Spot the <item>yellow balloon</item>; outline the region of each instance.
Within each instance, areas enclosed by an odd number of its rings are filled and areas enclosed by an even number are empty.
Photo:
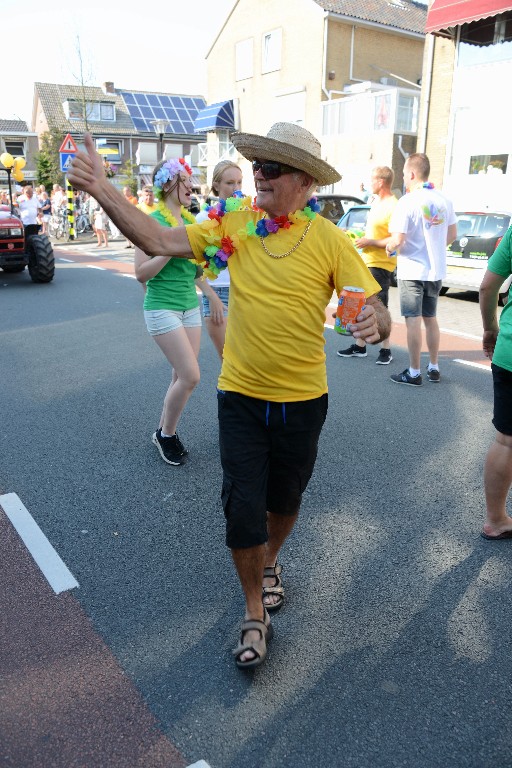
[[[13,179],[17,182],[20,182],[24,180],[24,176],[23,172],[19,170],[15,170],[12,175],[13,175]]]
[[[14,169],[22,171],[21,170],[26,166],[26,162],[25,158],[20,156],[21,157],[15,157],[14,160]]]
[[[14,162],[14,161],[13,157],[8,153],[6,152],[1,155],[0,156],[0,162],[7,168],[11,168]]]

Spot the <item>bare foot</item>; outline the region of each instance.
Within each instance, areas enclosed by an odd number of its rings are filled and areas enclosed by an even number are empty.
[[[484,523],[482,531],[485,538],[512,538],[512,519],[507,516],[506,520],[504,520],[502,524],[497,525],[497,524]]]

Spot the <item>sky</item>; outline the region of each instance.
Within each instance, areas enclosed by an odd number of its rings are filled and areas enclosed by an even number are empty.
[[[0,93],[0,119],[21,119],[31,124],[34,81],[69,84],[101,85],[107,81],[113,81],[116,88],[135,89],[207,96],[206,63],[205,56],[235,4],[235,0],[165,0],[137,0],[89,0],[83,3],[42,2],[38,0],[0,0],[3,25],[1,55],[4,63]],[[81,79],[79,49],[81,53],[83,74]]]

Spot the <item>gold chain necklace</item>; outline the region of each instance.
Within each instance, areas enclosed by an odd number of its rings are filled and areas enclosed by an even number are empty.
[[[271,257],[275,259],[280,259],[284,258],[294,252],[301,244],[305,238],[310,228],[312,223],[312,219],[309,219],[306,227],[299,240],[293,247],[283,254],[277,255],[269,251],[265,243],[265,238],[260,236],[260,242],[265,252]]]

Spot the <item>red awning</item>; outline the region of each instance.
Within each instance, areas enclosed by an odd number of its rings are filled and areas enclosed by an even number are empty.
[[[467,23],[484,18],[494,16],[506,11],[512,10],[512,4],[498,1],[500,0],[433,0],[428,11],[425,32],[434,32]]]

